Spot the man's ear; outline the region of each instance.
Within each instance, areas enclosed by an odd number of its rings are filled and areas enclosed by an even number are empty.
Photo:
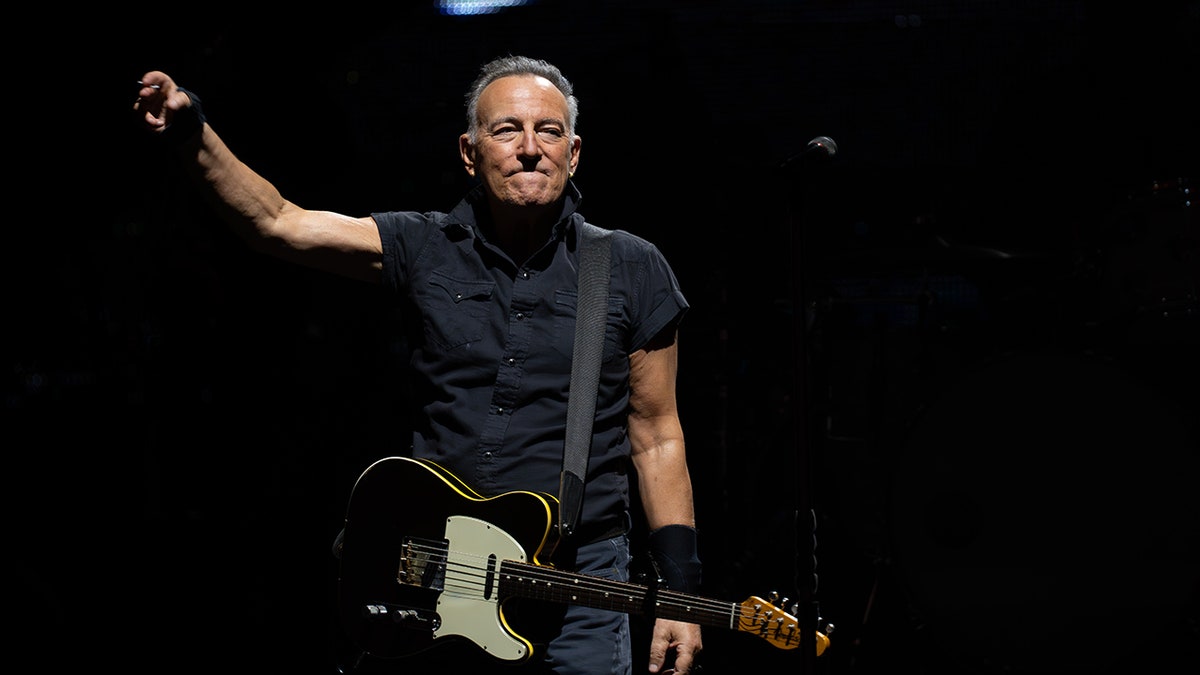
[[[460,156],[462,160],[464,167],[468,174],[473,177],[475,176],[475,148],[471,143],[469,135],[465,133],[460,136],[459,143]]]
[[[578,166],[582,139],[578,134],[572,137],[572,144],[569,174],[573,176]]]

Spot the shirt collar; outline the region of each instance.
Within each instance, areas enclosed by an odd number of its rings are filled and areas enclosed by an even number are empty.
[[[447,226],[455,226],[474,233],[479,234],[477,227],[479,219],[476,209],[486,209],[486,199],[482,185],[475,185],[451,211],[447,220]],[[571,216],[577,212],[582,200],[582,195],[573,181],[568,181],[564,195],[561,213],[552,231],[552,236],[557,237],[562,236],[571,221]]]

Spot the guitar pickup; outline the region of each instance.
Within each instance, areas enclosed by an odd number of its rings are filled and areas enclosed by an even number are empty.
[[[370,619],[381,621],[389,621],[402,627],[430,631],[437,631],[441,625],[441,620],[436,612],[417,609],[384,603],[371,603],[363,606],[362,611],[364,616]]]

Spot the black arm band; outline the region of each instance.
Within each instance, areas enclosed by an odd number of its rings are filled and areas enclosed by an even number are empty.
[[[652,531],[649,535],[649,552],[655,565],[663,588],[689,593],[695,593],[700,588],[702,567],[698,552],[698,538],[696,529],[685,525],[669,525]]]
[[[177,89],[187,95],[191,101],[191,105],[175,112],[170,123],[162,132],[162,138],[166,141],[173,144],[181,144],[195,137],[201,131],[206,120],[202,107],[200,98],[195,94],[181,87]]]

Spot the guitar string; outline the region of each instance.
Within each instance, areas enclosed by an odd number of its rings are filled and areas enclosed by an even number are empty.
[[[504,560],[490,570],[484,556],[456,551],[452,562],[449,549],[412,543],[409,548],[413,552],[423,554],[421,561],[426,565],[432,563],[444,568],[443,583],[445,591],[468,597],[482,597],[489,576],[503,565],[524,570],[524,574],[510,575],[518,582],[543,582],[546,586],[546,592],[569,595],[574,591],[602,593],[627,602],[640,609],[649,589],[640,585],[556,570],[543,570],[537,564],[508,560]],[[742,625],[775,625],[777,629],[795,629],[795,619],[765,601],[738,604],[692,596],[668,590],[659,590],[657,596],[657,606],[678,609],[688,614],[693,610],[732,620],[740,620]],[[567,584],[562,577],[566,577],[576,583]]]
[[[655,606],[658,611],[675,610],[676,614],[667,618],[683,618],[704,619],[698,622],[716,625],[732,624],[737,620],[742,620],[741,626],[770,625],[772,614],[762,612],[761,608],[751,609],[739,604],[709,599],[663,589],[655,594]],[[614,593],[618,589],[626,589],[617,595],[632,597],[637,600],[637,607],[642,608],[644,602],[650,593],[650,589],[630,582],[603,580],[607,582],[599,586],[608,593]],[[526,577],[553,580],[553,573],[542,571],[530,565]],[[588,576],[569,573],[568,577],[581,581],[584,588],[597,586]],[[578,584],[559,583],[559,587],[569,594]]]

